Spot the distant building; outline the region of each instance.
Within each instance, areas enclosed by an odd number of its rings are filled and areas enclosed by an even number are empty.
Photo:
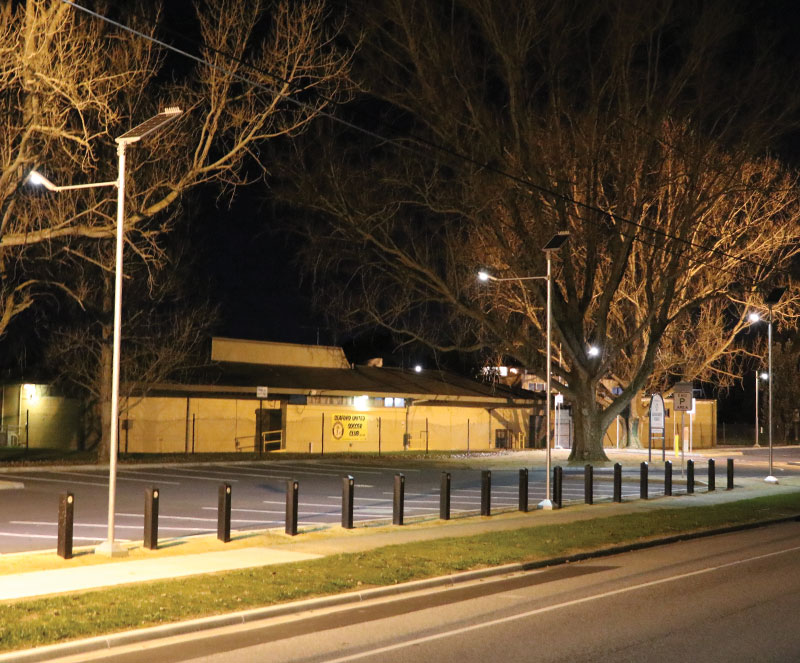
[[[220,452],[266,450],[322,453],[350,451],[451,450],[481,450],[529,447],[532,429],[543,416],[542,396],[500,384],[487,384],[435,369],[409,370],[382,367],[379,360],[371,360],[367,366],[350,366],[341,348],[214,338],[212,344],[213,367],[186,381],[135,386],[121,422],[120,447],[121,452]]]

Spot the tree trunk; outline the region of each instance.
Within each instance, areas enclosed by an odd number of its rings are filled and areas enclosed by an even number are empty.
[[[606,428],[606,418],[598,408],[594,392],[596,386],[592,383],[576,389],[576,398],[573,404],[573,415],[575,426],[575,437],[569,461],[607,461],[608,459],[603,449],[603,440]]]
[[[97,413],[100,424],[100,442],[98,446],[98,462],[108,462],[110,457],[111,395],[111,387],[113,367],[113,324],[107,321],[113,320],[113,280],[108,276],[104,280],[104,292],[102,302],[102,310],[103,321],[101,335],[100,362],[97,368],[97,383],[96,388],[98,396]]]

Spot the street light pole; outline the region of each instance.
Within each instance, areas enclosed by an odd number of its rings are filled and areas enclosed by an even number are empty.
[[[118,439],[121,325],[124,234],[125,178],[125,148],[163,127],[182,113],[180,108],[170,107],[125,133],[116,139],[118,158],[118,177],[115,181],[76,185],[57,186],[36,171],[32,171],[27,178],[31,183],[44,185],[48,190],[57,192],[68,190],[109,186],[117,186],[117,201],[115,267],[114,322],[113,337],[111,401],[109,440],[109,485],[107,539],[95,548],[95,553],[114,557],[127,555],[127,548],[115,540],[115,517]]]
[[[760,374],[758,370],[756,370],[755,375],[755,441],[754,448],[760,448],[759,441],[759,382]]]
[[[768,433],[769,455],[769,470],[768,475],[765,479],[765,482],[778,484],[778,480],[773,473],[773,451],[772,428],[772,407],[773,403],[772,388],[773,378],[772,355],[772,325],[773,321],[772,308],[772,303],[769,303],[768,336],[768,397],[769,401],[768,406]]]
[[[550,498],[551,484],[551,443],[552,439],[551,426],[551,358],[552,352],[551,348],[552,288],[552,274],[551,259],[552,253],[558,250],[565,244],[569,237],[569,231],[559,231],[545,245],[541,250],[546,254],[547,264],[547,271],[545,276],[530,276],[497,278],[484,271],[477,273],[480,281],[512,281],[545,280],[546,284],[546,492],[545,499],[538,503],[538,508],[550,510],[554,507]]]

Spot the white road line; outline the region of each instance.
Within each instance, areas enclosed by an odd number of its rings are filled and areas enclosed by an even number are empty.
[[[0,532],[0,536],[5,537],[30,538],[37,539],[49,539],[51,540],[59,538],[57,534],[51,535],[37,534],[6,532]],[[74,536],[73,534],[73,540],[98,541],[103,541],[102,537],[88,537]]]
[[[293,475],[294,474],[302,474],[322,476],[329,476],[340,477],[340,474],[333,472],[324,472],[312,470],[300,469],[289,467],[285,470],[279,467],[260,468],[247,466],[247,469],[256,472],[277,473]],[[250,476],[265,476],[262,474],[256,474],[238,471],[237,467],[242,467],[233,465],[230,469],[235,470],[235,475]],[[224,467],[228,467],[226,464]]]
[[[346,656],[333,659],[327,659],[324,663],[342,663],[372,656],[379,655],[417,645],[463,634],[480,629],[490,628],[498,625],[531,617],[537,615],[591,602],[597,600],[696,576],[705,574],[788,553],[800,551],[800,546],[756,556],[719,565],[630,586],[556,604],[464,627],[454,629]]]
[[[200,529],[192,527],[166,526],[159,526],[159,531],[166,530],[199,532],[214,531],[210,529]],[[13,525],[27,525],[56,527],[58,523],[48,522],[24,521],[9,521]],[[99,524],[85,523],[74,523],[73,526],[75,529],[80,528],[108,528],[106,523]],[[142,525],[123,525],[116,523],[114,529],[128,529],[141,530]]]
[[[55,483],[66,483],[72,485],[97,486],[107,488],[109,483],[96,483],[66,479],[52,479],[27,475],[24,478],[25,482],[34,481],[39,481]]]
[[[59,471],[50,473],[57,476],[62,474],[65,475],[82,477],[87,478],[95,478],[95,474],[88,473],[68,472],[63,472]],[[118,474],[117,476],[117,480],[135,481],[138,482],[152,483],[152,480],[138,479],[125,477]],[[174,485],[178,486],[182,484],[178,482],[165,481],[161,484]]]
[[[194,480],[221,481],[221,479],[210,477],[206,477],[168,473],[160,473],[129,470],[125,469],[126,470],[119,470],[118,477],[123,473],[131,473],[139,475],[145,475],[152,476],[158,479],[163,476],[164,477],[182,478],[188,480]],[[238,482],[238,479],[225,479],[225,481],[234,482]]]
[[[367,466],[358,466],[346,465],[330,464],[323,462],[314,464],[314,467],[323,468],[329,468],[333,470],[356,470],[361,474],[368,474],[381,475],[387,472],[376,471],[374,468],[370,469],[366,469]],[[306,467],[305,465],[295,464],[298,467]]]
[[[163,514],[159,514],[159,521],[163,519],[178,520],[197,522],[204,522],[217,523],[217,518],[205,518],[181,516],[172,516]],[[143,514],[117,513],[116,517],[132,517],[142,519],[144,518]],[[247,523],[261,522],[254,520],[232,520],[232,522]]]

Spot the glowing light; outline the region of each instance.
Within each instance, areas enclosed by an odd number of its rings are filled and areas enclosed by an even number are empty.
[[[420,373],[422,372],[422,366],[418,364],[414,367],[415,372]]]
[[[761,320],[760,315],[756,312],[751,312],[748,316],[748,318],[751,323],[755,323]]]
[[[591,346],[588,350],[588,354],[590,357],[594,357],[599,356],[600,352],[599,348],[595,346]]]
[[[479,271],[478,274],[478,279],[483,282],[489,281],[490,277],[490,276],[487,272],[483,271]]]
[[[367,395],[355,396],[353,400],[354,407],[358,410],[363,411],[369,409],[369,396]]]
[[[24,384],[23,388],[25,395],[26,400],[32,403],[36,402],[38,399],[37,389],[35,384]]]

